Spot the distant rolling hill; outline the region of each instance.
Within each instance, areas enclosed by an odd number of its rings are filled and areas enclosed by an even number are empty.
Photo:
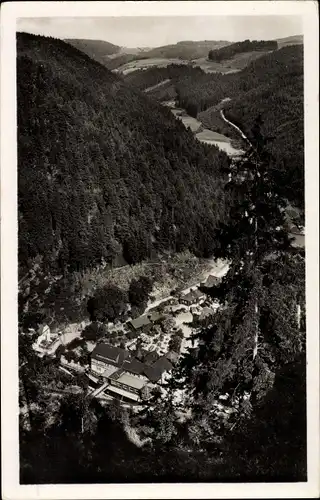
[[[230,42],[226,41],[181,41],[175,44],[158,47],[152,49],[144,53],[145,58],[163,58],[172,59],[176,58],[190,61],[196,59],[203,57],[206,57],[209,51],[221,48],[230,44]]]
[[[277,41],[265,42],[249,42],[249,41],[232,44],[229,42],[220,41],[218,42],[182,42],[175,45],[157,48],[139,55],[135,57],[131,55],[123,57],[118,56],[112,60],[112,69],[109,62],[106,63],[109,68],[125,75],[138,70],[144,70],[154,67],[158,68],[165,67],[171,64],[182,64],[200,68],[206,73],[221,73],[225,74],[239,71],[247,66],[253,61],[274,50],[278,49]],[[259,48],[255,48],[255,44],[260,44]]]
[[[250,52],[258,52],[258,53],[271,51],[277,49],[278,45],[276,41],[270,41],[244,40],[244,41],[231,44],[224,47],[217,49],[210,50],[208,55],[208,59],[219,63],[220,62],[232,59],[236,55],[245,53]]]
[[[64,41],[72,45],[79,50],[80,50],[99,62],[103,63],[105,62],[105,58],[111,55],[119,53],[121,51],[121,47],[113,44],[109,42],[100,40],[80,39],[65,39]]]
[[[269,52],[269,50],[261,51],[257,52],[248,48],[240,53],[236,53],[222,61],[211,60],[207,57],[210,51],[215,54],[224,49],[234,46],[235,44],[226,40],[183,41],[174,44],[151,48],[133,48],[121,47],[105,41],[96,40],[74,39],[65,39],[66,42],[71,44],[91,57],[104,65],[109,69],[124,74],[141,69],[152,67],[163,67],[172,63],[198,66],[207,73],[214,72],[228,73],[228,72],[241,70],[247,66],[254,60]],[[278,44],[276,48],[281,48],[288,45],[303,44],[303,35],[297,35],[275,40],[273,42]]]
[[[283,38],[277,39],[278,47],[280,48],[291,45],[302,45],[303,43],[303,35],[293,35],[295,36],[291,36]]]
[[[120,47],[106,42],[91,40],[78,40],[66,39],[65,41],[70,43],[110,69],[115,70],[117,69],[122,72],[133,67],[141,67],[139,61],[143,60],[148,62],[148,66],[160,66],[164,61],[181,60],[186,64],[190,61],[195,61],[201,58],[206,58],[209,51],[221,48],[231,43],[227,41],[182,41],[175,44],[148,49],[149,48],[132,48]]]

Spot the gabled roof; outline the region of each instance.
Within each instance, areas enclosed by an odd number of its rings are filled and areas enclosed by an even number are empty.
[[[158,368],[159,368],[163,371],[168,371],[172,370],[173,366],[166,356],[162,356],[151,366]]]
[[[161,378],[162,372],[158,372],[160,371],[155,369],[151,366],[146,366],[144,370],[144,373],[149,380],[149,381],[154,382],[156,382]]]
[[[204,284],[205,287],[211,287],[216,285],[220,280],[216,276],[210,275],[209,275],[205,283]]]
[[[195,298],[192,292],[190,292],[181,297],[181,299],[192,302]]]
[[[172,370],[173,366],[168,359],[164,356],[161,356],[153,365],[145,367],[144,372],[148,379],[152,382],[156,382],[161,378],[162,374],[168,371]]]
[[[205,296],[204,295],[200,290],[196,289],[197,290],[192,290],[188,293],[183,296],[181,296],[181,299],[186,300],[190,302],[196,301],[196,300],[201,298]]]
[[[103,361],[109,364],[120,367],[123,363],[125,359],[127,359],[130,355],[126,350],[116,347],[106,343],[100,343],[96,345],[96,346],[91,355],[91,357],[98,360]]]
[[[159,359],[159,357],[156,351],[151,351],[153,352],[148,351],[144,357],[143,360],[144,363],[148,365],[152,365],[153,363]]]
[[[124,371],[137,375],[146,375],[149,380],[156,383],[161,377],[163,373],[171,370],[173,366],[169,360],[164,356],[160,357],[154,352],[150,352],[144,357],[144,361],[143,363],[131,356],[129,352],[123,349],[118,348],[106,343],[101,343],[96,346],[91,355],[93,358],[114,366],[121,369],[111,375],[115,378]]]
[[[126,360],[125,361],[122,367],[123,367],[123,371],[124,370],[137,375],[142,375],[144,371],[145,365],[136,359],[135,358],[131,358]]]
[[[130,324],[136,329],[137,329],[150,324],[150,320],[148,316],[147,315],[143,315],[139,317],[130,321]]]
[[[197,289],[192,292],[194,297],[196,298],[200,298],[204,296],[204,294],[199,290]]]

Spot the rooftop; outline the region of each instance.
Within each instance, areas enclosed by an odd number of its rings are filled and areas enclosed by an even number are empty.
[[[106,388],[106,390],[119,395],[135,401],[139,401],[140,397],[139,395],[132,393],[121,388],[110,385]]]
[[[144,371],[145,365],[136,359],[135,358],[131,358],[125,360],[122,366],[124,370],[125,370],[137,375],[142,375]]]
[[[115,379],[120,380],[124,371],[131,373],[134,375],[145,375],[151,382],[157,382],[161,377],[163,373],[172,369],[172,363],[164,356],[159,358],[156,352],[150,352],[145,355],[142,362],[131,356],[129,352],[123,349],[118,348],[105,343],[99,343],[91,354],[92,358],[103,361],[108,364],[120,369],[108,374]]]
[[[142,326],[146,326],[150,324],[151,321],[150,320],[148,316],[149,315],[143,315],[139,317],[130,321],[129,323],[131,324],[133,328],[138,329],[142,327]]]
[[[156,351],[155,350],[151,352],[149,351],[143,358],[143,362],[148,365],[150,365],[157,361],[159,357]]]
[[[195,290],[191,291],[185,295],[180,298],[191,303],[203,297],[204,295],[203,293],[198,290]]]
[[[218,284],[220,280],[216,276],[210,275],[209,275],[205,283],[204,284],[205,287],[212,287]]]
[[[106,343],[98,343],[94,349],[91,355],[92,358],[103,361],[116,366],[121,366],[126,359],[130,356],[129,352],[125,350],[111,345]]]
[[[143,388],[144,387],[146,383],[145,379],[143,380],[126,373],[124,373],[119,376],[118,380],[117,378],[118,382],[137,389],[139,390]]]
[[[146,366],[144,371],[146,375],[151,382],[156,382],[160,379],[164,372],[172,370],[173,366],[168,359],[164,356],[161,356],[153,365],[149,366]]]

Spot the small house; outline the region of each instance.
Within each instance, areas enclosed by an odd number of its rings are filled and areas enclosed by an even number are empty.
[[[220,278],[217,277],[212,275],[209,275],[207,279],[202,285],[203,288],[209,289],[213,287],[218,285],[220,282],[221,281]]]
[[[200,320],[204,319],[213,315],[215,311],[212,308],[208,307],[203,307],[203,308],[200,315]]]
[[[163,383],[165,379],[165,375],[172,370],[173,366],[169,360],[164,356],[162,356],[150,366],[146,366],[145,369],[145,373],[148,378],[150,382],[159,384]]]
[[[147,315],[143,315],[135,319],[129,321],[128,323],[131,328],[136,331],[142,328],[143,327],[146,329],[151,328],[151,320],[149,316]]]
[[[190,306],[195,303],[195,298],[192,292],[190,292],[184,295],[181,295],[180,302],[185,305]]]
[[[205,294],[198,289],[197,289],[193,291],[193,294],[197,303],[200,303],[204,301],[206,297]]]
[[[180,302],[185,305],[190,306],[194,304],[203,302],[206,298],[204,293],[197,289],[195,289],[184,295],[181,295]]]

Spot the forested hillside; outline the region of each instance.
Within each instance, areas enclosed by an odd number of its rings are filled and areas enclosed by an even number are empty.
[[[144,90],[166,80],[170,80],[175,89],[182,85],[182,80],[189,78],[187,81],[193,81],[195,84],[206,76],[204,72],[201,68],[184,65],[171,64],[166,67],[155,67],[145,70],[140,70],[129,73],[123,77],[126,82],[134,86],[140,90]]]
[[[104,63],[108,56],[110,55],[119,53],[120,47],[109,42],[99,40],[81,39],[67,39],[64,41],[72,45],[76,48],[82,51],[91,57],[99,62]]]
[[[263,57],[235,75],[206,75],[201,69],[173,66],[120,78],[71,45],[56,39],[19,33],[17,39],[18,157],[19,279],[19,374],[20,484],[159,482],[301,482],[307,480],[306,439],[306,314],[304,249],[293,246],[286,225],[287,197],[303,203],[303,99],[302,48],[290,46]],[[137,338],[136,357],[139,353],[143,334],[155,338],[154,327],[171,337],[165,342],[177,355],[169,377],[134,409],[115,398],[103,407],[89,387],[102,391],[100,378],[88,378],[91,347],[100,339],[112,344]],[[222,106],[227,117],[241,126],[252,142],[238,161],[232,161],[215,147],[204,145],[147,90],[165,80],[167,84],[155,90],[173,94],[179,104],[195,115],[214,123]],[[226,274],[206,290],[205,302],[183,308],[192,316],[188,333],[183,332],[176,313],[185,302],[179,293],[188,276],[199,280],[200,266],[194,255],[190,264],[177,259],[177,265],[167,256],[185,249],[227,264]],[[149,319],[156,302],[163,323],[137,333],[122,324],[121,341],[109,321],[122,323],[144,312]],[[34,345],[39,325],[60,334],[61,343],[52,356],[38,357]],[[168,292],[179,307],[160,305],[154,291],[154,278],[162,279],[163,270],[169,280]],[[145,264],[125,268],[126,277],[104,265],[115,261],[119,256],[131,264],[149,259]],[[63,366],[62,353],[67,362],[79,359],[79,368]],[[157,272],[144,272],[152,263],[162,268]],[[206,304],[210,316],[201,317]],[[275,136],[269,145],[266,135]],[[172,345],[180,337],[179,348]]]
[[[214,232],[219,245],[214,256],[230,260],[229,270],[220,283],[207,292],[220,306],[210,318],[193,320],[197,325],[192,334],[192,344],[180,358],[167,383],[161,385],[146,405],[134,410],[115,399],[103,407],[88,391],[88,379],[83,374],[59,370],[59,360],[40,360],[34,353],[29,335],[20,335],[19,377],[20,425],[20,483],[26,484],[66,483],[173,482],[278,482],[307,481],[306,442],[306,344],[305,277],[304,250],[292,248],[286,231],[283,210],[286,202],[278,195],[268,168],[269,156],[264,149],[258,122],[254,133],[258,147],[249,158],[236,164],[239,173],[248,169],[251,174],[244,183],[228,182],[228,190],[234,194],[230,218]],[[145,279],[130,284],[129,293],[132,304],[152,284]],[[86,337],[92,330],[92,325],[84,330]]]
[[[136,262],[164,249],[181,250],[187,248],[200,255],[210,254],[214,247],[213,229],[225,216],[225,196],[219,176],[220,168],[229,164],[226,155],[213,147],[201,145],[187,129],[172,116],[171,112],[123,82],[104,67],[70,45],[55,39],[19,33],[17,37],[18,143],[19,239],[19,263],[23,271],[37,254],[43,256],[46,268],[52,272],[71,271],[95,265],[103,259],[110,262],[116,255],[122,254],[129,263]]]
[[[209,51],[208,57],[210,60],[218,62],[232,58],[235,55],[239,53],[255,51],[268,51],[277,50],[278,46],[276,41],[254,41],[247,40],[235,43],[221,48],[217,50],[213,50]]]
[[[139,49],[130,49],[126,52],[127,48],[122,48],[109,42],[97,40],[83,39],[65,39],[64,41],[70,44],[83,52],[93,59],[102,64],[111,70],[115,69],[124,64],[134,60],[144,59],[144,51],[140,51]]]

